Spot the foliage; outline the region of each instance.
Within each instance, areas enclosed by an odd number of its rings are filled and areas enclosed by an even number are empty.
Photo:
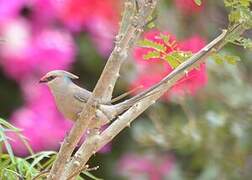
[[[236,26],[238,24],[242,24],[243,28],[246,30],[251,29],[252,27],[252,12],[250,8],[252,1],[250,0],[224,0],[225,6],[231,10],[229,16],[229,24],[230,22],[229,28]],[[250,49],[251,51],[252,43],[251,39],[242,37],[241,38],[238,31],[238,33],[236,32],[227,40],[230,42],[243,47],[246,49]]]
[[[240,58],[236,56],[230,55],[223,55],[219,54],[215,54],[211,56],[215,61],[216,63],[221,65],[225,62],[228,62],[226,63],[234,65],[238,62],[236,61],[240,61]]]
[[[40,179],[46,175],[47,175],[48,171],[51,167],[56,157],[56,151],[44,151],[34,154],[30,147],[28,142],[26,138],[21,134],[21,130],[15,127],[0,117],[0,145],[1,149],[0,164],[0,179],[4,180],[15,179]],[[25,158],[18,157],[14,155],[12,148],[9,142],[14,139],[9,138],[7,133],[9,132],[16,133],[30,151],[31,155]],[[87,171],[82,174],[94,180],[101,180]],[[78,179],[84,179],[83,177],[79,176]],[[6,148],[7,154],[3,153]]]
[[[138,46],[145,48],[151,49],[152,50],[148,52],[142,57],[146,60],[152,59],[155,58],[167,61],[172,68],[173,69],[179,66],[179,65],[193,55],[192,54],[192,53],[188,51],[188,52],[183,51],[179,50],[178,46],[176,41],[170,39],[170,35],[161,33],[157,36],[154,38],[162,40],[162,42],[155,42],[155,40],[145,39],[139,41]],[[172,51],[168,50],[171,49]]]

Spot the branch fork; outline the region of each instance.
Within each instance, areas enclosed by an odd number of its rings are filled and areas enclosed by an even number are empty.
[[[116,82],[119,76],[119,72],[122,64],[127,57],[128,56],[129,48],[133,46],[141,32],[143,32],[143,28],[146,21],[147,17],[151,15],[156,5],[158,0],[134,0],[127,0],[125,3],[125,9],[122,20],[118,35],[116,39],[115,47],[110,56],[98,81],[91,96],[80,114],[80,116],[73,126],[68,136],[64,140],[48,177],[46,178],[49,180],[66,180],[76,171],[75,166],[82,167],[86,164],[87,160],[85,155],[89,151],[90,156],[97,151],[99,146],[101,143],[101,135],[90,135],[75,154],[72,159],[71,155],[85,131],[89,128],[90,124],[95,123],[92,121],[100,121],[95,119],[97,111],[96,106],[101,103],[105,104],[111,101],[112,93]],[[86,149],[88,147],[88,151],[84,151],[81,149]],[[76,159],[80,159],[82,161],[77,161]],[[74,175],[71,179],[75,178]],[[139,7],[135,7],[139,5]]]

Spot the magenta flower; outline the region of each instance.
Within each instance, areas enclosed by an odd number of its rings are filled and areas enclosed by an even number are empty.
[[[118,167],[120,174],[126,177],[130,180],[137,179],[138,179],[161,180],[167,178],[172,170],[174,163],[174,159],[166,155],[154,156],[156,155],[143,155],[131,154],[127,154],[123,156],[119,162]]]
[[[3,67],[4,72],[9,76],[19,82],[31,76],[40,76],[53,69],[65,69],[69,68],[74,61],[76,51],[76,47],[72,38],[69,33],[56,29],[43,29],[38,32],[32,34],[31,28],[26,20],[20,19],[15,20],[11,20],[2,26],[1,34],[6,41],[0,47],[1,51],[0,54],[1,59],[0,63]]]
[[[136,48],[135,47],[134,56],[137,63],[137,78],[133,80],[131,84],[131,88],[137,87],[141,85],[146,88],[158,82],[167,75],[172,72],[172,68],[167,61],[157,58],[152,58],[148,60],[144,60],[143,57],[145,54],[152,50],[151,48],[145,48],[140,47]],[[172,96],[179,96],[188,94],[193,95],[202,87],[206,85],[207,81],[207,76],[205,64],[201,64],[198,69],[194,69],[189,72],[181,79],[168,91],[164,97],[169,99],[171,95]],[[160,32],[156,31],[150,31],[143,36],[147,39],[152,40],[158,43],[163,44],[166,48],[166,53],[172,52],[176,50],[190,51],[194,53],[204,46],[204,40],[198,36],[194,36],[184,41],[177,43],[174,37],[167,32],[161,34],[170,35],[169,43],[173,46],[168,46],[159,36]]]
[[[49,26],[47,27],[51,26],[57,22],[57,9],[60,8],[60,0],[36,0],[28,1],[26,0],[26,2],[25,7],[24,5],[21,13],[23,17],[27,18],[30,22],[31,26],[32,26],[33,30],[39,30],[44,27]]]
[[[45,29],[37,34],[33,39],[32,44],[31,44],[34,48],[32,52],[31,52],[33,56],[36,60],[39,65],[36,69],[36,72],[41,72],[39,73],[44,74],[51,70],[56,69],[67,69],[73,64],[76,52],[76,47],[72,38],[70,34],[66,32],[60,30],[52,29]]]
[[[93,23],[91,20],[90,24],[87,25],[87,29],[90,34],[90,36],[92,40],[98,51],[102,56],[107,57],[111,51],[113,46],[113,40],[116,33],[117,27],[109,21],[103,18],[99,17],[95,17],[93,20]]]
[[[1,37],[6,41],[0,45],[0,55],[1,59],[0,63],[3,67],[4,72],[10,77],[16,80],[19,80],[29,75],[36,65],[36,59],[32,58],[32,53],[31,55],[32,50],[31,41],[31,32],[30,27],[27,21],[23,19],[19,18],[15,19],[17,20],[12,19],[2,25],[0,31]]]
[[[94,17],[96,17],[103,18],[110,22],[114,24],[118,22],[119,14],[118,8],[119,6],[119,1],[117,0],[106,0],[102,1],[98,0],[64,0],[62,4],[59,14],[60,18],[67,24],[73,27],[77,27],[80,28],[84,25],[91,23],[96,23],[91,21],[97,18]]]
[[[75,31],[79,31],[84,30],[89,33],[94,43],[98,50],[103,56],[107,56],[111,49],[112,49],[114,36],[117,31],[119,20],[119,11],[120,1],[116,0],[102,0],[104,1],[98,0],[65,0],[61,7],[59,11],[59,18],[71,29]]]
[[[178,10],[182,13],[187,15],[189,14],[193,14],[201,12],[204,8],[204,0],[200,6],[198,6],[195,2],[195,0],[175,0],[175,4]]]
[[[0,0],[0,25],[4,22],[9,20],[10,19],[15,18],[19,13],[21,9],[25,3],[26,0],[9,0],[11,1],[5,0]]]

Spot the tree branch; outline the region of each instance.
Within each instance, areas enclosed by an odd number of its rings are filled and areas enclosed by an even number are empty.
[[[133,46],[138,38],[144,27],[147,22],[147,18],[151,15],[157,3],[157,0],[135,0],[144,3],[138,11],[134,13],[133,10],[134,6],[132,1],[126,1],[125,6],[125,11],[123,19],[119,33],[116,37],[115,47],[109,58],[107,63],[103,70],[101,75],[93,92],[93,96],[100,102],[105,103],[109,102],[111,99],[113,90],[116,82],[119,76],[119,72],[122,64],[128,56],[129,48]]]
[[[116,42],[115,47],[110,56],[99,79],[91,96],[81,112],[79,117],[70,131],[69,135],[65,138],[51,170],[49,175],[47,179],[50,180],[65,179],[69,176],[65,176],[66,172],[73,172],[65,169],[67,164],[70,160],[72,152],[77,145],[80,139],[88,127],[92,124],[101,122],[100,118],[96,117],[98,111],[96,108],[97,104],[103,102],[109,102],[111,99],[113,90],[116,82],[119,76],[119,71],[123,61],[127,58],[130,46],[131,48],[142,31],[147,19],[151,14],[157,4],[157,0],[139,0],[143,5],[139,11],[135,13],[131,13],[131,17],[128,19],[129,13],[125,13],[119,33]],[[126,11],[129,10],[132,12],[133,5],[129,5],[133,1],[127,1],[125,7]],[[84,144],[90,140],[87,138]],[[70,167],[71,166],[75,165],[70,163]],[[91,140],[94,137],[90,136]]]
[[[90,105],[90,101],[89,104],[86,104],[83,111],[82,112],[80,117],[76,122],[70,131],[69,135],[65,138],[59,152],[53,165],[49,175],[47,178],[49,180],[54,180],[61,179],[61,175],[63,174],[65,167],[70,158],[73,151],[77,145],[80,139],[83,134],[85,129],[87,129],[88,125],[92,118],[95,114],[95,109],[94,107]]]

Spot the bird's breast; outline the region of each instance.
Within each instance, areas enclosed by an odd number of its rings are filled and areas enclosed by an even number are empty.
[[[83,105],[84,104],[74,98],[74,96],[65,96],[63,97],[56,97],[56,102],[58,109],[63,115],[66,118],[71,120],[76,121],[78,117],[78,113],[80,113],[82,109]]]

